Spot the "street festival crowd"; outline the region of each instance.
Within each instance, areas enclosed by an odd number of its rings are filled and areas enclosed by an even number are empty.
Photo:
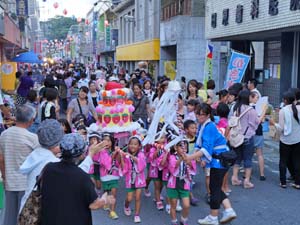
[[[189,218],[189,206],[197,206],[199,200],[193,194],[196,172],[205,174],[204,187],[207,193],[205,198],[210,208],[210,214],[198,220],[199,224],[215,225],[228,223],[236,218],[237,214],[230,202],[231,185],[250,189],[255,187],[251,181],[254,152],[258,158],[260,180],[265,181],[263,151],[264,141],[262,125],[267,121],[273,131],[273,137],[280,140],[279,184],[280,188],[287,188],[287,181],[292,183],[292,187],[300,190],[300,89],[292,88],[283,94],[283,101],[279,114],[269,105],[262,105],[259,113],[256,108],[261,95],[257,88],[257,80],[251,79],[246,84],[236,83],[226,89],[215,91],[215,80],[209,80],[204,84],[196,80],[189,80],[186,84],[186,78],[182,76],[180,81],[171,81],[166,76],[159,77],[156,83],[147,71],[139,68],[129,75],[127,70],[116,67],[98,67],[94,70],[79,64],[69,64],[63,62],[41,71],[42,85],[36,85],[32,79],[32,71],[20,69],[16,75],[17,79],[15,92],[11,94],[11,99],[2,93],[0,97],[0,106],[1,112],[0,163],[1,175],[4,183],[5,197],[3,225],[30,224],[53,225],[92,225],[91,210],[103,208],[111,219],[118,219],[120,212],[132,218],[135,223],[151,219],[139,217],[143,206],[140,196],[154,197],[156,210],[166,211],[170,218],[170,224],[187,224],[195,218]],[[128,88],[128,98],[133,104],[132,119],[139,124],[139,128],[131,132],[124,143],[120,142],[114,133],[104,132],[100,129],[90,129],[93,125],[98,124],[99,114],[95,109],[103,98],[100,93],[107,85],[117,85],[117,87]],[[125,182],[126,194],[126,202],[120,202],[117,196],[121,182]],[[219,220],[219,211],[221,204],[225,210]],[[116,211],[116,204],[122,204],[122,212]],[[145,144],[145,139],[152,135],[154,140]],[[175,106],[176,118],[168,118],[172,113]],[[166,196],[162,195],[162,189],[166,189]],[[290,177],[286,177],[288,168]],[[182,214],[177,218],[179,210]],[[232,166],[232,172],[227,173]],[[32,208],[37,210],[32,214]]]

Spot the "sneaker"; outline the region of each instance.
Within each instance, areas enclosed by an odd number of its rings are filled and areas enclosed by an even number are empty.
[[[188,225],[188,223],[186,222],[180,222],[180,225]]]
[[[114,220],[119,218],[115,211],[110,211],[109,216],[110,218]]]
[[[129,207],[125,207],[124,205],[124,214],[127,216],[131,216],[131,208]]]
[[[165,208],[165,209],[168,215],[169,213],[170,215],[170,205],[168,203]]]
[[[106,204],[103,206],[103,210],[108,211],[110,210],[110,208],[108,204]]]
[[[182,211],[182,208],[179,201],[177,201],[176,211],[178,212]]]
[[[193,197],[193,198],[190,199],[190,202],[192,206],[197,206],[197,205],[199,201],[198,199]]]
[[[217,218],[215,219],[214,219],[209,215],[205,217],[205,218],[197,220],[199,221],[197,222],[201,225],[219,225],[219,222]]]
[[[161,202],[156,202],[156,206],[157,210],[163,210],[164,208],[164,206],[162,202],[160,201]]]
[[[151,192],[147,189],[144,190],[144,195],[147,197],[151,197]]]
[[[134,222],[137,223],[141,223],[141,219],[139,215],[135,215],[134,218]]]
[[[260,181],[265,181],[266,179],[266,177],[264,176],[260,176]]]
[[[225,224],[230,222],[237,217],[237,216],[234,210],[232,209],[228,209],[224,211],[223,214],[223,215],[220,221],[221,224]]]

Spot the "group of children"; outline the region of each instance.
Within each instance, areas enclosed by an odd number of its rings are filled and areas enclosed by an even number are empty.
[[[172,224],[177,224],[176,213],[176,207],[178,210],[177,200],[181,198],[182,204],[182,209],[181,224],[187,224],[190,204],[190,195],[192,179],[196,172],[196,162],[192,161],[188,163],[184,161],[189,151],[189,139],[169,131],[164,134],[152,145],[142,146],[142,140],[140,135],[134,135],[129,138],[127,146],[121,149],[115,144],[114,134],[106,133],[90,132],[87,137],[90,145],[106,140],[107,146],[93,157],[94,165],[90,170],[91,178],[95,184],[96,189],[109,193],[116,197],[120,177],[124,177],[127,195],[124,205],[124,215],[131,216],[132,211],[129,204],[135,199],[135,203],[134,222],[137,223],[141,222],[140,214],[141,206],[141,196],[145,187],[144,192],[146,196],[150,197],[148,189],[149,181],[153,180],[156,206],[159,211],[165,209],[161,197],[161,192],[164,186],[167,192],[166,207],[171,216]],[[187,135],[193,142],[196,132],[196,122],[190,121],[187,131]],[[119,219],[116,210],[116,204],[109,206],[105,206],[104,209],[109,211],[109,217],[112,219]],[[165,149],[165,145],[174,139],[174,137],[178,138],[174,145],[169,149]]]

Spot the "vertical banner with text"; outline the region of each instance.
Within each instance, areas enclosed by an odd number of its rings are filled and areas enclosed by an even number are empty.
[[[246,70],[250,60],[250,56],[248,55],[247,55],[233,51],[232,52],[232,53],[230,61],[228,65],[226,80],[225,84],[225,88],[229,88],[232,84],[241,82]]]
[[[213,69],[212,65],[213,53],[213,46],[209,44],[207,44],[206,51],[206,56],[204,70],[203,83],[206,90],[206,84],[208,80],[212,79],[212,75]]]
[[[176,61],[165,61],[164,64],[164,74],[172,80],[175,80],[176,76]]]

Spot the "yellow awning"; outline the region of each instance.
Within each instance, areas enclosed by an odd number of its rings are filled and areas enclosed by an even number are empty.
[[[153,39],[151,40],[142,42],[134,43],[134,44],[118,46],[116,50],[116,55],[117,61],[135,61],[152,60],[156,61],[160,60],[160,40],[158,39]]]

